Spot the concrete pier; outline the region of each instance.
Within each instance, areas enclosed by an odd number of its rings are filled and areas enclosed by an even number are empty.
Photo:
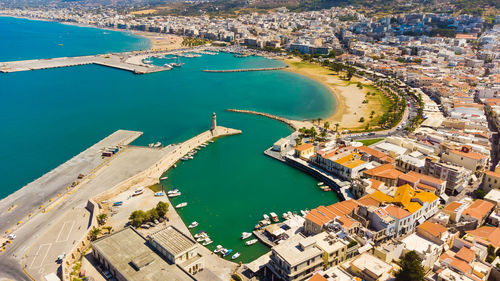
[[[238,72],[242,72],[259,71],[264,71],[281,70],[286,68],[289,66],[284,66],[282,67],[263,68],[259,68],[241,69],[223,70],[202,70],[203,72],[218,73]]]
[[[262,116],[276,120],[284,123],[288,125],[297,131],[298,130],[303,127],[310,128],[314,126],[312,122],[306,121],[293,120],[271,114],[254,111],[248,110],[230,109],[226,109],[226,111],[231,112],[242,113],[256,115]]]

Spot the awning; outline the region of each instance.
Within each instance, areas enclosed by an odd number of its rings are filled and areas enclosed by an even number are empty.
[[[444,200],[445,204],[449,199],[449,196],[443,193],[443,194],[440,195],[440,198]]]

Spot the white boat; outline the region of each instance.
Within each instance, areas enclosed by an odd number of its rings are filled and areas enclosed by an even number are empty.
[[[236,253],[232,256],[232,258],[233,260],[238,258],[240,255],[240,253],[238,252]]]
[[[151,143],[148,145],[150,148],[154,146],[154,143]]]
[[[188,227],[189,228],[194,228],[198,226],[199,224],[199,223],[195,221],[191,223]]]
[[[171,194],[179,192],[180,191],[176,188],[173,189],[167,192],[167,194]]]
[[[323,182],[319,182],[317,185],[320,186],[325,184]]]
[[[220,252],[223,248],[224,249],[222,245],[217,245],[215,250],[212,252],[216,253]]]
[[[175,192],[177,193],[172,193],[168,194],[169,199],[170,198],[177,197],[181,195],[181,192]]]
[[[214,242],[210,239],[207,240],[201,244],[204,246],[206,246]]]
[[[139,188],[135,190],[132,196],[136,196],[140,195],[144,193],[144,189],[143,188]]]
[[[279,219],[276,213],[272,212],[270,214],[271,218],[274,222],[278,222],[279,220]]]
[[[164,176],[166,177],[161,177],[160,180],[164,180],[168,179],[168,176]]]
[[[155,143],[153,147],[157,148],[161,146],[162,145],[161,142],[156,142],[158,143]]]
[[[241,238],[243,240],[248,238],[253,235],[250,231],[250,233],[248,232],[243,232]]]
[[[186,161],[191,159],[187,156],[185,156],[181,158],[182,161]]]
[[[258,239],[253,239],[248,241],[247,241],[244,243],[248,246],[252,245],[258,242]]]
[[[286,212],[282,214],[282,218],[286,220],[290,218],[289,217],[287,213]]]
[[[197,238],[196,241],[201,243],[202,242],[210,238],[208,236],[204,236],[204,237]]]
[[[182,202],[184,203],[181,203],[177,205],[176,206],[177,209],[182,208],[186,206],[187,206],[187,202]]]
[[[209,140],[209,143],[214,143],[214,141],[213,140]]]
[[[301,213],[303,217],[304,215],[305,217],[306,213],[304,210],[300,210],[300,214]]]
[[[164,196],[164,192],[156,192],[154,195],[154,196],[159,197]]]
[[[193,156],[188,156],[189,161],[190,160],[194,159]]]
[[[203,232],[200,232],[194,235],[195,238],[199,238],[208,235],[206,233],[202,231]]]
[[[293,216],[292,212],[290,211],[288,211],[287,214],[289,218],[292,218]]]
[[[263,217],[265,220],[269,220],[269,216],[266,214],[264,214]]]

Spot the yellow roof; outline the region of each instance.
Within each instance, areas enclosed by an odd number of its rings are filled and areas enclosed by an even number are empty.
[[[352,153],[348,155],[333,161],[343,166],[351,169],[356,167],[366,162],[360,159],[361,155],[361,154],[357,153]]]
[[[395,203],[400,205],[409,212],[413,213],[419,210],[422,206],[418,201],[422,202],[422,203],[426,202],[430,203],[436,200],[438,197],[434,194],[430,192],[423,192],[417,191],[409,185],[405,184],[406,185],[399,186],[396,192],[394,197],[388,195],[378,190],[369,195],[372,197],[372,198],[380,202]],[[419,199],[417,200],[412,200],[413,199]]]

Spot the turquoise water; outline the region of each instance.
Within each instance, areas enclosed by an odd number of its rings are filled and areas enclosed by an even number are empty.
[[[3,176],[0,197],[4,197],[47,172],[118,129],[140,130],[145,134],[134,144],[143,145],[156,141],[167,143],[180,142],[210,128],[212,112],[216,112],[219,125],[240,129],[244,134],[219,139],[196,155],[195,160],[180,163],[178,168],[168,172],[169,179],[165,183],[167,187],[175,186],[184,193],[173,204],[186,201],[189,205],[178,213],[187,223],[195,220],[201,223],[197,230],[207,230],[214,240],[213,246],[220,244],[242,253],[242,261],[249,261],[268,250],[262,245],[245,246],[239,239],[241,232],[250,231],[263,214],[273,211],[277,213],[315,207],[320,204],[329,204],[338,201],[334,194],[319,191],[313,178],[266,156],[262,152],[276,140],[292,131],[282,123],[261,117],[225,112],[226,108],[235,108],[257,110],[292,118],[315,118],[329,115],[336,104],[326,88],[310,79],[284,71],[229,73],[203,73],[203,69],[222,69],[279,66],[281,62],[259,57],[236,58],[227,54],[197,58],[183,58],[184,66],[174,70],[144,75],[136,75],[123,71],[94,65],[4,74],[0,74],[0,115],[2,135],[0,145],[6,149],[0,151],[0,166]],[[0,44],[1,60],[9,60],[38,57],[75,55],[138,49],[148,44],[143,40],[127,34],[111,32],[101,37],[103,30],[70,26],[53,23],[0,18],[0,31],[10,27],[10,32],[0,33],[0,42],[17,42],[15,46],[24,46],[21,34],[26,29],[43,34],[44,30],[50,30],[36,49],[12,47],[8,44]],[[58,49],[48,42],[58,42],[62,35],[66,40],[63,45],[91,45],[75,49],[75,54],[69,50],[46,50]],[[90,42],[98,39],[100,48],[93,49]],[[26,36],[25,43],[33,42],[33,37]],[[155,60],[159,65],[170,60]]]

